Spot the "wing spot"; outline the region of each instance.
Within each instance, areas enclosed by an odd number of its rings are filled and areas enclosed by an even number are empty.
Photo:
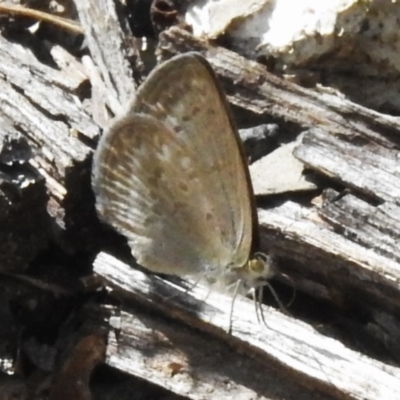
[[[163,171],[161,167],[157,166],[155,166],[153,170],[150,173],[150,175],[148,179],[147,178],[147,182],[151,187],[158,188],[159,184],[159,182],[162,178],[163,174]]]
[[[179,183],[179,188],[184,192],[188,192],[188,185],[186,183],[182,182]]]
[[[183,130],[182,126],[178,125],[176,125],[175,124],[174,129],[177,133],[181,133]]]
[[[193,115],[195,115],[199,114],[200,111],[201,113],[201,108],[198,106],[194,106],[192,111]]]

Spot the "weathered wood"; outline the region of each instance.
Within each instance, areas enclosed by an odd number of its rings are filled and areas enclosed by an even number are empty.
[[[335,192],[329,193],[329,197],[335,200],[325,202],[319,213],[324,218],[338,230],[343,236],[348,238],[354,242],[372,250],[376,253],[394,260],[398,263],[400,262],[400,251],[398,238],[400,237],[400,210],[399,206],[389,201],[377,206],[372,205],[351,194],[340,197]],[[392,276],[390,279],[395,285],[400,283],[400,277]],[[394,271],[400,272],[400,265]]]
[[[227,342],[241,353],[253,356],[265,364],[273,367],[280,379],[287,382],[287,386],[293,396],[297,393],[298,388],[290,384],[311,386],[336,398],[350,397],[357,399],[394,398],[400,395],[400,369],[382,363],[351,350],[338,341],[321,335],[311,326],[296,320],[270,308],[263,307],[266,321],[265,326],[257,321],[253,303],[245,298],[237,297],[234,304],[231,336],[226,331],[229,322],[232,297],[214,292],[210,294],[208,289],[198,285],[185,294],[185,290],[170,284],[155,276],[149,276],[140,272],[102,252],[95,260],[94,271],[102,277],[126,299],[133,299],[139,303],[160,311],[165,315],[183,322],[212,335],[220,340]],[[134,350],[142,343],[158,341],[153,336],[165,334],[166,327],[155,322],[146,328],[141,324],[146,324],[143,320],[137,327],[133,318],[125,315],[129,322],[124,328],[124,340],[120,346],[113,342],[108,351],[107,362],[120,368],[139,369],[136,365],[127,367],[132,353],[139,357],[138,363],[146,363],[146,356],[138,354],[143,350]],[[162,374],[154,372],[149,368],[142,368],[141,372],[145,378],[181,393],[180,381],[173,381],[167,372]],[[185,358],[178,358],[178,364],[188,365],[188,360],[196,361],[199,357],[194,348],[190,346],[191,339],[175,334],[181,338],[175,345],[185,354]],[[235,363],[214,371],[211,380],[216,379],[216,374],[225,375],[233,368],[238,368],[234,376],[239,376],[242,369],[240,365],[241,356],[238,352]],[[159,369],[168,368],[168,354],[173,354],[167,352],[167,357],[160,359]],[[247,373],[242,371],[243,379],[240,383],[245,385]],[[208,398],[201,395],[193,394],[191,398]],[[162,330],[157,335],[151,328]],[[198,383],[202,387],[206,387],[208,382]],[[164,342],[162,335],[158,342]],[[182,390],[188,390],[185,383]],[[169,327],[168,332],[175,328]]]
[[[19,35],[19,42],[9,41],[4,37],[0,37],[0,89],[1,117],[10,134],[21,133],[26,137],[33,151],[34,157],[30,162],[45,177],[50,194],[48,210],[66,236],[74,241],[74,246],[91,246],[96,240],[95,236],[98,229],[93,206],[93,197],[90,186],[90,166],[93,142],[99,135],[100,131],[99,127],[85,110],[87,106],[81,102],[88,93],[88,71],[91,78],[101,76],[98,80],[92,79],[92,99],[90,108],[100,125],[105,126],[111,114],[106,107],[119,110],[121,104],[131,96],[134,86],[128,51],[124,53],[121,48],[129,49],[129,43],[124,36],[116,15],[115,4],[110,1],[103,6],[98,2],[78,2],[81,22],[87,33],[86,38],[99,73],[87,67],[91,64],[87,56],[83,58],[84,63],[72,56],[65,50],[48,42],[45,46],[28,32]],[[91,239],[85,235],[92,226],[94,234]],[[99,25],[102,20],[106,25]]]
[[[391,201],[398,202],[400,198],[400,176],[398,164],[399,152],[397,148],[388,148],[381,146],[362,137],[355,137],[349,141],[321,129],[313,129],[305,134],[301,144],[295,149],[295,155],[310,168],[335,180],[349,188],[368,197],[373,201]]]
[[[82,67],[77,60],[71,64],[71,56],[68,57],[68,66],[60,62],[59,69],[53,68],[39,61],[35,56],[29,46],[35,47],[35,39],[27,35],[20,39],[25,46],[8,41],[4,37],[0,37],[0,98],[2,116],[12,121],[13,127],[9,126],[10,132],[23,133],[34,151],[36,162],[51,176],[65,187],[66,174],[68,169],[75,163],[83,162],[92,151],[78,139],[94,140],[99,134],[99,129],[84,111],[77,95],[86,78]],[[67,52],[56,46],[49,52],[54,51],[58,60],[65,60],[61,54]],[[79,132],[79,136],[73,132]]]
[[[41,47],[42,59],[51,59],[53,63],[57,61],[57,69],[45,64],[36,57],[34,50],[39,43],[27,33],[20,36],[21,44],[9,41],[4,37],[0,37],[0,99],[2,120],[7,122],[6,126],[9,135],[22,134],[27,140],[32,150],[33,156],[29,163],[45,177],[51,198],[47,208],[62,230],[69,226],[76,232],[69,236],[83,239],[79,232],[92,224],[94,219],[94,210],[90,213],[86,211],[89,207],[94,208],[90,203],[90,161],[92,150],[87,144],[99,136],[99,128],[84,110],[79,97],[83,88],[88,81],[80,62],[58,46]],[[82,215],[90,217],[84,222]],[[81,198],[81,202],[76,201]]]
[[[399,293],[400,268],[388,246],[384,243],[391,240],[384,236],[375,243],[376,248],[382,247],[386,252],[375,252],[372,246],[355,243],[344,236],[339,232],[335,232],[330,226],[319,221],[313,221],[313,215],[309,209],[303,209],[294,203],[288,203],[272,210],[259,210],[260,223],[263,234],[264,246],[271,248],[277,255],[296,260],[302,264],[300,269],[290,272],[296,274],[296,286],[301,285],[302,277],[311,274],[316,283],[323,284],[327,290],[323,294],[316,292],[312,294],[326,298],[336,303],[340,303],[345,300],[346,293],[350,294],[352,288],[358,287],[358,291],[365,294],[360,300],[364,306],[375,304],[379,299],[378,305],[397,314],[399,310],[400,291]],[[350,208],[348,203],[340,212],[349,215],[357,213],[357,208]],[[344,225],[343,230],[356,229],[348,217],[347,222],[349,226]],[[365,221],[363,230],[368,231],[373,227]],[[281,230],[281,235],[277,235],[277,230]]]
[[[318,188],[316,184],[309,180],[304,174],[304,164],[293,155],[293,151],[297,145],[296,141],[280,146],[279,148],[250,165],[250,173],[255,195],[263,196],[282,193],[309,191],[314,191]]]
[[[91,58],[93,59],[95,66],[99,71],[100,81],[92,81],[92,87],[96,93],[94,98],[95,102],[92,106],[97,108],[101,108],[107,106],[116,114],[120,112],[130,99],[134,92],[135,84],[130,59],[132,59],[135,53],[134,42],[129,30],[129,26],[126,17],[122,17],[118,12],[116,2],[109,0],[100,1],[86,0],[76,1],[76,6],[90,52]],[[106,120],[96,121],[103,125],[109,121]]]
[[[295,394],[302,399],[333,399],[334,397],[317,390],[311,394],[307,389],[292,381],[290,385],[287,385],[288,375],[275,370],[272,365],[252,356],[250,352],[238,352],[232,347],[213,337],[169,319],[154,316],[134,308],[121,311],[117,335],[111,329],[108,341],[107,364],[153,383],[190,399],[230,398],[237,397],[241,399],[264,399],[289,398]]]
[[[344,98],[299,87],[271,75],[260,66],[226,50],[215,49],[207,43],[194,38],[186,32],[173,27],[162,35],[161,48],[164,54],[172,54],[194,48],[203,52],[219,74],[233,104],[260,114],[270,113],[305,127],[312,127],[317,121],[319,128],[306,133],[294,153],[307,167],[332,180],[332,185],[338,182],[364,196],[364,201],[360,200],[358,206],[374,215],[379,214],[379,209],[374,210],[376,203],[386,201],[390,214],[383,212],[379,221],[373,221],[364,211],[362,216],[356,207],[345,207],[341,214],[355,216],[343,227],[329,215],[329,208],[325,208],[324,219],[333,223],[334,227],[310,220],[316,213],[308,209],[295,209],[290,205],[267,210],[260,210],[259,215],[264,244],[262,250],[271,250],[280,257],[295,260],[300,263],[282,270],[295,279],[296,286],[318,297],[328,299],[340,307],[351,307],[370,314],[370,322],[389,332],[385,339],[387,348],[399,349],[396,331],[399,325],[398,312],[400,281],[397,252],[398,234],[395,228],[398,219],[396,203],[399,197],[396,161],[398,157],[400,119],[380,114],[356,105]],[[367,221],[375,224],[376,233],[367,240],[367,232],[362,233],[361,225],[367,230],[374,229]],[[379,311],[388,313],[390,322],[378,317]],[[341,229],[352,233],[344,237],[341,231],[335,232],[332,228]],[[360,236],[364,238],[363,244],[353,239]],[[381,229],[386,235],[377,234]],[[265,181],[269,179],[266,170]]]
[[[187,32],[174,28],[161,35],[161,53],[163,57],[189,50],[200,50],[209,60],[221,79],[231,103],[266,121],[271,117],[291,123],[294,131],[318,127],[306,133],[294,154],[309,168],[324,178],[320,188],[340,185],[354,191],[360,198],[348,195],[336,201],[325,202],[321,208],[315,210],[290,202],[280,207],[259,209],[263,251],[272,250],[278,260],[277,279],[283,279],[283,273],[288,273],[297,289],[334,304],[343,319],[351,320],[361,342],[365,335],[372,335],[383,348],[390,352],[389,362],[399,363],[400,346],[397,333],[400,328],[399,316],[398,177],[399,119],[368,110],[332,93],[301,88],[268,73],[265,67],[220,47],[195,39]],[[103,126],[111,114],[119,111],[134,91],[132,60],[130,32],[119,11],[111,1],[82,1],[77,4],[89,51],[80,61],[60,47],[42,42],[27,32],[9,40],[0,36],[0,119],[3,130],[10,138],[19,133],[25,137],[34,155],[29,162],[45,178],[50,197],[48,210],[70,236],[76,236],[76,246],[72,246],[73,252],[99,235],[90,186],[90,165],[92,150]],[[266,312],[268,328],[260,327],[252,318],[254,307],[239,299],[235,307],[233,337],[227,335],[230,301],[217,299],[223,310],[210,317],[207,306],[200,318],[165,304],[158,297],[152,302],[184,323],[211,333],[225,347],[225,342],[272,365],[280,374],[281,382],[288,382],[288,393],[293,382],[320,388],[320,397],[398,398],[398,369],[348,349],[335,340],[324,337],[302,323],[272,311]],[[166,358],[160,358],[163,368],[155,372],[148,368],[140,375],[140,362],[146,363],[150,357],[140,349],[133,352],[139,360],[132,368],[123,354],[113,361],[119,367],[183,394],[194,377],[186,376],[181,388],[179,372],[168,382],[168,375],[175,365],[165,367]],[[23,212],[8,221],[7,235],[25,217]],[[117,264],[108,260],[111,269],[102,275],[115,277]],[[189,340],[191,331],[182,330],[176,340]],[[202,390],[218,380],[206,382],[205,373],[199,380]],[[235,384],[234,390],[248,388],[249,379]],[[142,296],[143,303],[153,299],[144,285]],[[127,329],[132,329],[131,322],[141,314],[125,315],[128,320]],[[123,287],[132,269],[115,282]],[[205,296],[203,292],[194,303],[203,308]],[[201,288],[197,288],[182,300],[189,302]],[[136,330],[144,338],[148,338],[149,330]],[[364,321],[357,321],[358,312],[363,314]],[[44,195],[40,201],[43,211],[46,200]],[[352,316],[343,317],[349,306]],[[133,351],[129,341],[124,350]],[[270,170],[265,170],[265,180],[269,179]],[[30,154],[22,156],[23,161],[29,160]],[[90,79],[92,98],[88,98]],[[7,171],[6,183],[13,175]],[[31,232],[41,229],[39,223]],[[152,315],[143,315],[149,322]],[[153,346],[163,344],[154,340]],[[45,234],[51,231],[46,225]]]
[[[338,95],[305,88],[284,80],[267,72],[266,67],[256,62],[248,60],[233,52],[220,47],[216,47],[205,41],[194,38],[189,32],[174,27],[160,34],[160,52],[163,58],[183,52],[196,50],[201,52],[208,60],[221,80],[230,102],[239,107],[252,112],[256,115],[267,117],[274,116],[296,124],[302,127],[311,128],[317,126],[327,131],[340,135],[344,135],[350,138],[359,135],[376,142],[386,147],[400,147],[400,122],[399,118],[388,116],[360,106]]]

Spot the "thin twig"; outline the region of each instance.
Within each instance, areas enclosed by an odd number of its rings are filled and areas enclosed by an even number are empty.
[[[53,15],[48,13],[17,5],[6,3],[0,3],[0,14],[11,14],[21,16],[29,17],[39,21],[49,22],[73,33],[80,34],[84,33],[83,29],[78,22],[64,18]]]

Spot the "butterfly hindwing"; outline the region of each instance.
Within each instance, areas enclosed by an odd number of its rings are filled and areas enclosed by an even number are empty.
[[[204,59],[196,54],[191,53],[172,59],[155,69],[140,88],[126,115],[116,120],[102,138],[95,156],[93,184],[97,197],[97,207],[102,218],[127,237],[133,254],[144,267],[157,272],[185,275],[202,273],[204,269],[219,269],[229,265],[242,266],[248,259],[251,247],[253,218],[252,201],[252,191],[248,173],[238,141],[238,137],[223,94],[210,67]]]

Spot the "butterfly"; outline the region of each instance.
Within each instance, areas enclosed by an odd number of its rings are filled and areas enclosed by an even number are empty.
[[[235,288],[235,293],[262,286],[272,272],[267,258],[253,252],[258,243],[258,227],[254,196],[248,168],[240,140],[225,96],[213,70],[205,58],[198,53],[192,52],[174,57],[155,68],[140,87],[124,114],[114,119],[103,135],[94,154],[92,184],[96,199],[96,207],[99,217],[126,237],[133,254],[139,264],[153,272],[195,278],[221,288]]]

